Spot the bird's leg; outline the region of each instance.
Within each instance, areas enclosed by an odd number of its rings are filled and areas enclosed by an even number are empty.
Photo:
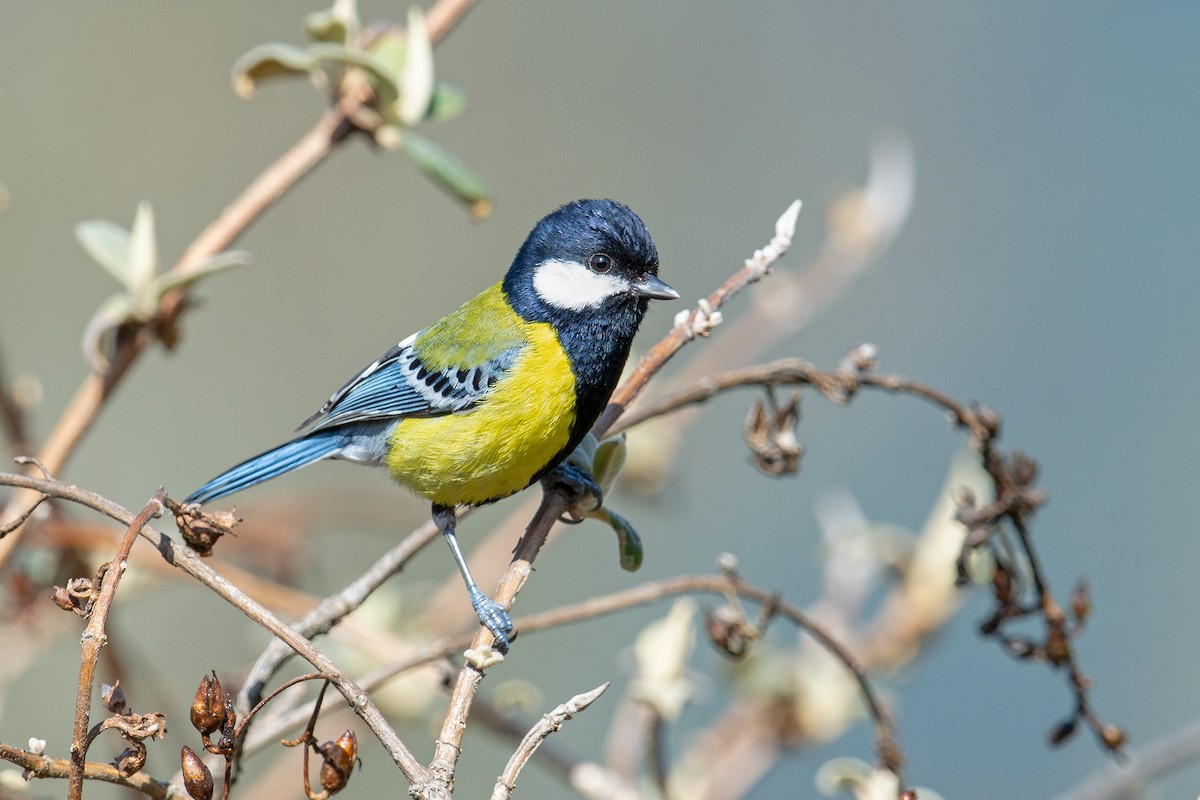
[[[564,491],[570,504],[574,505],[580,503],[592,495],[586,511],[595,511],[603,505],[603,490],[588,471],[579,465],[566,461],[555,468],[543,478],[543,485],[547,488],[553,487]]]
[[[513,626],[510,616],[504,607],[484,594],[473,579],[463,554],[458,544],[455,532],[456,516],[454,508],[435,504],[432,513],[433,521],[445,538],[465,583],[472,605],[481,623],[495,638],[495,648],[502,653],[507,653],[509,646],[508,634]]]

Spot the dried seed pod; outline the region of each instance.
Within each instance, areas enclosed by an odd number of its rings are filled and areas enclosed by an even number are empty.
[[[1048,738],[1049,743],[1053,746],[1058,746],[1064,743],[1073,736],[1077,729],[1078,718],[1072,718],[1055,726],[1049,733]]]
[[[194,727],[203,735],[208,735],[220,729],[226,722],[231,709],[231,705],[220,684],[215,671],[202,678],[190,709],[190,720]]]
[[[104,683],[101,684],[101,697],[103,705],[109,712],[117,714],[124,713],[127,707],[127,702],[124,693],[119,684],[119,680],[111,685]]]
[[[194,507],[178,507],[175,513],[177,527],[184,541],[201,556],[211,555],[213,548],[220,537],[226,534],[232,534],[234,529],[242,520],[231,512],[219,511],[208,513],[200,512]]]
[[[214,788],[214,782],[211,772],[201,758],[189,746],[183,746],[181,753],[182,772],[186,791],[195,800],[212,800]]]
[[[320,772],[321,786],[332,795],[346,786],[350,777],[357,759],[357,740],[353,730],[347,730],[335,741],[327,741],[318,748],[323,758],[323,762]]]
[[[145,765],[147,758],[147,748],[140,742],[134,742],[132,746],[125,748],[114,760],[112,764],[122,775],[130,776],[140,771]]]

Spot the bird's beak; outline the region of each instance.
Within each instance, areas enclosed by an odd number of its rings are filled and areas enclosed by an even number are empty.
[[[667,284],[655,276],[648,276],[645,280],[634,284],[634,287],[641,296],[653,299],[673,300],[679,298],[680,294]]]

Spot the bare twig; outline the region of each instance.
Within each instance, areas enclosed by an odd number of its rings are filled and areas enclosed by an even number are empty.
[[[744,583],[727,575],[685,575],[651,582],[622,591],[587,599],[581,602],[517,619],[514,626],[524,635],[585,621],[686,594],[707,593],[725,597],[732,590],[740,597],[770,607],[813,636],[850,670],[863,691],[865,701],[877,730],[883,733],[881,745],[891,746],[894,741],[889,717],[856,660],[815,622],[800,610],[786,603],[780,604],[776,594]],[[363,676],[359,683],[366,691],[376,688],[391,678],[408,670],[458,653],[471,644],[479,645],[479,634],[470,634],[437,640],[419,649],[402,660]],[[312,711],[310,704],[294,709],[284,716],[263,721],[246,744],[246,753],[254,752],[286,731],[304,722]],[[471,667],[462,672],[480,673]]]
[[[337,593],[326,598],[292,627],[300,635],[310,639],[329,631],[348,614],[360,607],[369,595],[391,576],[399,572],[415,554],[440,534],[431,521],[412,532],[379,559],[357,579]],[[263,688],[279,668],[294,652],[280,641],[273,640],[251,669],[238,697],[238,709],[241,714],[251,705],[258,702]]]
[[[169,783],[158,781],[139,771],[128,776],[110,764],[89,762],[84,765],[83,774],[84,779],[111,783],[133,789],[154,800],[166,800],[179,795]],[[73,760],[47,757],[0,742],[0,758],[24,769],[28,778],[45,778],[68,779],[74,770]]]
[[[150,525],[143,525],[139,531],[159,552],[166,561],[194,578],[269,632],[284,641],[318,670],[335,678],[332,682],[358,716],[365,721],[411,783],[426,780],[426,771],[399,738],[364,690],[348,677],[338,666],[280,619],[224,578],[213,571],[190,549],[177,547],[172,539]],[[0,473],[0,485],[14,486],[84,505],[127,525],[133,522],[135,516],[119,505],[99,495],[59,481],[9,473]]]
[[[106,642],[105,624],[118,586],[126,568],[130,551],[139,531],[162,512],[164,491],[160,488],[139,514],[131,520],[114,558],[100,569],[104,577],[100,581],[98,597],[92,607],[88,624],[82,636],[82,654],[75,711],[68,796],[72,800],[81,800],[89,738],[89,724],[93,685],[100,651]]]
[[[968,406],[931,387],[902,376],[872,372],[876,354],[872,345],[862,345],[851,352],[836,371],[823,371],[800,359],[786,359],[709,376],[644,404],[621,417],[614,429],[618,431],[693,404],[701,403],[726,390],[744,386],[811,385],[830,401],[844,405],[862,388],[873,388],[917,397],[948,412],[954,423],[969,432],[971,443],[994,486],[996,501],[977,509],[971,500],[960,507],[957,517],[968,529],[958,568],[963,571],[968,550],[984,545],[1006,520],[1017,535],[1036,605],[1021,607],[1011,597],[1020,597],[1019,589],[997,589],[997,609],[982,627],[983,634],[995,637],[1016,656],[1045,661],[1065,671],[1075,704],[1074,714],[1053,733],[1052,740],[1059,743],[1073,732],[1077,721],[1083,721],[1103,747],[1113,753],[1120,753],[1126,737],[1120,728],[1103,722],[1095,711],[1088,695],[1091,683],[1078,664],[1070,641],[1081,626],[1070,627],[1067,616],[1050,591],[1030,533],[1028,519],[1045,500],[1045,493],[1035,485],[1036,463],[1020,454],[1005,456],[995,447],[1000,431],[999,415],[982,405]],[[1005,623],[1035,613],[1041,616],[1047,629],[1045,644],[1035,645],[1004,633]],[[999,572],[1008,580],[1018,580],[1022,573],[997,554]]]
[[[624,412],[649,381],[679,349],[698,336],[706,335],[720,320],[719,309],[729,300],[748,286],[760,280],[777,260],[790,248],[800,208],[800,201],[796,200],[776,222],[775,234],[770,243],[747,259],[743,268],[734,274],[690,312],[682,312],[676,318],[676,323],[670,332],[644,355],[627,379],[614,392],[607,407],[593,428],[593,432],[599,439]]]
[[[575,696],[543,716],[541,720],[531,728],[509,760],[506,766],[497,780],[492,795],[492,800],[507,800],[512,797],[517,778],[521,770],[548,736],[561,729],[565,722],[590,706],[611,684],[607,682],[592,690]]]

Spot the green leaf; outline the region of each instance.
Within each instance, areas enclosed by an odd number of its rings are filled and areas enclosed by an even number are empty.
[[[199,280],[232,268],[249,265],[251,258],[248,252],[231,250],[218,253],[186,272],[170,272],[160,276],[158,283],[158,293],[160,297],[165,293],[172,290],[189,286]]]
[[[445,121],[460,116],[467,109],[467,100],[465,90],[459,85],[443,81],[438,81],[435,86],[426,118],[433,121]]]
[[[627,450],[624,435],[604,440],[597,446],[593,461],[591,472],[595,481],[607,493],[614,483],[625,463],[627,454]]]
[[[309,55],[319,62],[358,67],[366,71],[372,86],[378,96],[381,110],[396,101],[400,91],[397,82],[397,76],[388,69],[387,65],[371,54],[353,50],[338,45],[328,44],[313,44],[308,49]]]
[[[629,521],[615,512],[605,508],[595,512],[608,523],[617,534],[619,553],[619,561],[622,569],[629,572],[637,571],[643,563],[644,551],[640,537]]]
[[[403,144],[406,152],[416,166],[460,199],[472,205],[473,213],[479,214],[484,206],[490,206],[490,192],[477,175],[459,159],[433,142],[410,131],[405,131]]]
[[[321,87],[326,80],[319,63],[308,50],[293,45],[281,43],[266,43],[253,48],[238,59],[232,69],[233,86],[236,94],[244,100],[250,100],[253,96],[257,83],[265,79],[282,75],[306,75]]]
[[[158,259],[154,217],[152,206],[148,201],[142,201],[139,205],[129,237],[128,276],[126,286],[133,301],[135,314],[148,318],[157,308],[158,294],[155,284],[158,264]]]
[[[407,31],[407,52],[403,74],[401,78],[401,93],[398,112],[400,121],[406,126],[412,126],[423,120],[430,106],[434,87],[434,66],[432,44],[429,38],[423,13],[419,7],[415,6],[409,8]]]
[[[403,69],[406,57],[407,45],[405,36],[399,34],[390,29],[383,33],[373,41],[369,49],[370,54],[394,76],[399,76]]]
[[[75,227],[74,232],[81,245],[90,256],[102,266],[124,287],[129,283],[129,231],[114,223],[106,220],[88,220],[78,223]]]
[[[345,45],[354,45],[359,39],[360,20],[355,0],[336,0],[331,8],[309,14],[304,22],[306,32],[312,41],[329,42]]]

